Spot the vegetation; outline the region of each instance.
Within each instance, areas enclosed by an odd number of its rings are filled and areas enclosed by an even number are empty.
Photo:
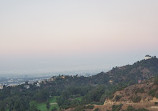
[[[144,93],[144,91],[145,93],[144,88],[138,88],[135,90],[135,94],[140,93]]]
[[[125,110],[122,110],[122,104],[118,105],[113,105],[112,107],[112,111],[150,111],[148,110],[143,108],[135,109],[135,108],[131,106],[127,106],[129,107]]]
[[[86,108],[85,104],[103,104],[106,98],[112,98],[115,91],[121,90],[126,87],[130,85],[134,84],[138,82],[138,80],[144,80],[154,76],[158,75],[158,59],[156,58],[151,58],[153,59],[139,61],[133,64],[134,65],[129,65],[121,67],[116,67],[114,68],[110,71],[106,73],[102,72],[96,75],[88,77],[81,76],[75,75],[77,76],[65,76],[61,75],[52,77],[53,81],[44,81],[40,83],[40,87],[36,86],[37,83],[31,84],[26,83],[15,87],[6,87],[4,86],[3,90],[0,90],[0,111],[7,111],[5,110],[14,111],[53,111],[61,109],[74,108],[75,106],[75,111],[81,111],[85,109]],[[149,92],[150,95],[158,97],[157,89],[154,89]],[[132,98],[133,102],[138,102],[142,99],[138,96]],[[113,106],[113,111],[117,111],[121,108],[121,104],[120,106]],[[137,93],[143,93],[145,89],[138,89],[134,92]],[[116,95],[115,100],[118,101],[121,97]],[[29,85],[31,87],[29,89],[25,88],[26,85]],[[158,84],[158,79],[155,79],[155,84]],[[109,82],[110,80],[114,82]]]
[[[148,110],[143,108],[139,109],[136,109],[131,106],[127,106],[129,107],[125,110],[122,111],[150,111]]]
[[[122,96],[116,95],[115,100],[115,101],[119,101],[120,100]]]
[[[154,80],[154,84],[157,85],[158,85],[158,77],[155,77]]]
[[[99,108],[95,108],[97,109],[94,109],[94,111],[99,111]]]
[[[94,105],[89,105],[85,106],[85,109],[93,109],[94,107]]]
[[[113,105],[112,107],[112,111],[120,111],[123,105],[121,104],[119,105]]]
[[[135,96],[130,99],[135,103],[137,103],[141,101],[141,97],[139,96]]]

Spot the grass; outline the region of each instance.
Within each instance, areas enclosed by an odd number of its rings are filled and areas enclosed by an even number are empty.
[[[38,103],[34,101],[33,103],[37,106],[37,110],[38,109],[41,111],[50,111],[54,108],[60,109],[59,108],[59,107],[57,103],[56,102],[56,101],[58,97],[51,97],[49,100],[50,105],[50,109],[48,110],[47,110],[45,101],[44,103]]]
[[[82,97],[78,97],[74,99],[77,100],[81,101],[82,99]]]
[[[37,103],[37,108],[42,111],[47,111],[46,104],[44,103]]]
[[[51,97],[49,100],[50,103],[56,103],[58,96],[53,96],[55,97]]]

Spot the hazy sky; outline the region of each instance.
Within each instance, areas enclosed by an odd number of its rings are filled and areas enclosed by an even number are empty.
[[[50,72],[71,71],[85,70],[98,71],[107,70],[112,67],[118,65],[122,65],[132,63],[143,58],[147,54],[158,56],[158,0],[0,0],[0,74],[7,73],[18,73],[20,74]]]

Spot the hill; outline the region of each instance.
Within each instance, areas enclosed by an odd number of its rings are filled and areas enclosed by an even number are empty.
[[[15,87],[6,87],[4,86],[3,90],[0,90],[0,105],[0,111],[12,110],[19,111],[39,111],[45,109],[46,111],[53,110],[62,110],[69,109],[77,111],[81,111],[85,109],[88,110],[94,109],[94,105],[99,104],[104,108],[104,104],[105,100],[118,101],[118,102],[125,101],[129,101],[133,100],[136,101],[140,100],[140,101],[153,100],[152,96],[157,97],[157,90],[153,89],[152,91],[150,84],[147,86],[143,85],[142,87],[139,86],[137,90],[141,92],[149,90],[152,95],[145,95],[149,93],[144,93],[145,99],[141,95],[143,94],[136,93],[140,95],[131,96],[128,98],[124,92],[120,93],[114,94],[116,91],[120,91],[126,87],[130,85],[129,91],[128,91],[127,95],[132,93],[135,88],[134,86],[130,86],[139,82],[147,80],[155,76],[158,76],[158,60],[155,56],[151,58],[146,60],[145,59],[137,62],[133,64],[120,67],[116,67],[111,70],[107,72],[102,72],[93,76],[87,77],[75,75],[76,76],[69,76],[63,75],[55,76],[47,80],[44,80],[41,82],[38,81],[32,84],[27,83],[19,85]],[[56,109],[51,109],[54,108],[52,104],[56,104]],[[54,102],[49,102],[54,98],[56,98]],[[39,105],[43,105],[43,109],[40,109]],[[146,89],[142,89],[143,86]],[[87,105],[88,104],[94,104],[92,105]],[[140,99],[141,96],[141,100]]]
[[[141,83],[132,85],[125,88],[121,90],[115,92],[110,100],[110,98],[108,98],[106,99],[103,105],[87,105],[83,107],[80,110],[84,109],[86,111],[158,111],[158,77],[154,77],[147,80],[142,81]],[[65,110],[68,111],[75,111],[75,109],[68,109],[70,110]],[[87,107],[90,107],[90,106],[92,107],[87,109]]]
[[[146,60],[144,59],[135,63],[131,65],[128,65],[120,67],[116,67],[111,70],[110,71],[105,73],[103,72],[100,73],[96,75],[92,76],[93,82],[99,84],[97,83],[101,84],[110,82],[111,83],[115,84],[119,83],[126,82],[131,84],[139,82],[137,81],[140,80],[145,80],[157,75],[158,75],[158,59],[156,57],[152,57],[152,58]]]
[[[97,105],[94,107],[99,109],[99,111],[133,111],[137,110],[135,111],[157,111],[158,109],[158,78],[156,77],[148,80],[144,81],[141,83],[129,86],[120,91],[116,91],[113,95],[113,98],[111,99],[106,99],[104,105],[100,105],[100,106]],[[130,110],[130,108],[133,108],[133,110]]]

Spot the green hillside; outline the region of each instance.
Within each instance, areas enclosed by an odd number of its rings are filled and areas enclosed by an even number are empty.
[[[112,98],[115,91],[120,90],[130,85],[138,83],[138,80],[141,81],[148,79],[154,76],[158,76],[158,59],[155,57],[152,58],[147,60],[142,60],[137,62],[132,65],[128,65],[120,67],[116,67],[111,70],[107,72],[102,72],[93,76],[87,77],[81,76],[75,75],[77,76],[65,76],[61,75],[50,78],[50,80],[46,80],[41,83],[39,88],[36,81],[34,84],[28,84],[27,82],[24,84],[14,87],[4,87],[4,89],[0,91],[0,111],[6,111],[4,110],[15,111],[42,111],[57,110],[71,108],[78,106],[82,106],[88,104],[103,104],[106,98]],[[24,88],[27,84],[31,87],[28,89]],[[54,100],[55,97],[59,97]],[[51,104],[54,103],[56,104]]]

